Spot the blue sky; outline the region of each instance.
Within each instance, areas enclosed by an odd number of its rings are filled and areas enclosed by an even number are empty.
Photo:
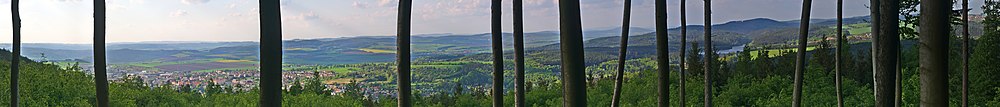
[[[259,26],[257,8],[257,0],[108,0],[108,42],[167,41],[258,41]],[[328,38],[359,36],[382,36],[395,34],[396,0],[281,0],[283,35],[285,39]],[[29,43],[79,43],[84,44],[92,42],[92,0],[21,0],[21,10],[23,26],[23,41]],[[489,0],[414,0],[413,9],[413,34],[449,33],[462,34],[485,33],[489,32]],[[794,20],[799,18],[801,0],[713,0],[714,14],[712,20],[716,24],[734,20],[741,20],[755,18],[770,18],[778,20]],[[585,29],[603,29],[621,26],[622,0],[582,0],[583,24]],[[524,0],[526,32],[558,30],[557,0]],[[633,27],[653,28],[653,0],[633,0]],[[0,39],[0,43],[9,43],[11,33],[10,0],[0,0],[0,35],[9,35]],[[835,0],[815,0],[812,18],[835,18]],[[688,0],[688,23],[694,25],[703,24],[703,0]],[[867,0],[845,0],[845,16],[860,16],[867,15]],[[505,32],[512,32],[511,0],[505,0],[503,6],[503,24]],[[670,0],[670,23],[672,27],[679,26],[678,11],[679,0]],[[971,7],[980,7],[982,1],[972,3]]]

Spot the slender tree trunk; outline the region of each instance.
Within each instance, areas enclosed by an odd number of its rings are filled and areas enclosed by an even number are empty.
[[[12,24],[12,30],[13,35],[12,48],[10,71],[9,85],[10,89],[9,91],[10,99],[9,107],[18,107],[19,97],[19,77],[21,45],[21,24],[19,10],[19,0],[11,0]]]
[[[631,0],[625,0],[623,11],[623,18],[621,39],[620,48],[619,59],[617,67],[617,72],[614,92],[612,102],[612,107],[620,107],[620,102],[621,96],[622,86],[624,79],[625,67],[628,43],[630,18]]]
[[[680,55],[681,57],[679,58],[680,62],[680,67],[679,74],[680,78],[679,83],[679,95],[680,99],[679,103],[680,107],[686,107],[686,74],[687,74],[686,70],[688,65],[686,62],[687,45],[686,47],[687,42],[686,38],[687,38],[686,5],[686,0],[680,0],[680,19],[681,27],[680,25],[681,31],[681,38],[680,51],[681,49]]]
[[[837,107],[844,107],[843,102],[842,89],[841,72],[843,69],[843,58],[844,58],[843,54],[844,42],[849,41],[845,39],[843,31],[843,0],[837,0],[837,43],[835,63],[835,84],[837,99]]]
[[[800,23],[799,33],[798,48],[796,66],[796,70],[794,74],[793,102],[792,107],[800,107],[801,105],[803,74],[806,64],[806,48],[808,45],[809,23],[811,7],[812,0],[803,0]]]
[[[669,74],[670,70],[669,63],[668,37],[667,12],[667,0],[655,0],[655,12],[656,20],[655,18],[656,32],[656,42],[658,74],[658,107],[665,107],[669,106]]]
[[[493,103],[492,101],[493,107],[503,107],[503,96],[504,92],[503,89],[504,83],[503,79],[504,69],[503,65],[502,30],[501,19],[502,15],[501,8],[501,0],[492,0],[491,13],[491,27],[492,43],[493,65],[494,66],[493,73],[493,84],[492,88]]]
[[[524,44],[524,38],[523,25],[524,27],[523,18],[523,13],[522,0],[514,0],[513,6],[514,24],[514,35],[515,67],[515,89],[516,93],[515,98],[515,107],[526,107],[525,103],[525,95],[526,91],[524,85],[526,85],[524,79],[525,66],[524,61],[525,57]]]
[[[705,0],[705,22],[705,33],[704,38],[705,46],[704,71],[704,82],[705,80],[704,87],[704,105],[707,107],[712,107],[712,89],[711,72],[713,67],[712,63],[715,59],[712,57],[714,53],[713,49],[712,40],[712,34],[711,30],[712,26],[711,21],[711,0]]]
[[[398,14],[397,23],[397,66],[397,107],[411,107],[412,105],[411,97],[410,70],[411,65],[410,58],[410,26],[411,10],[412,0],[399,0]]]
[[[948,62],[949,44],[950,26],[951,4],[951,0],[921,0],[920,26],[923,27],[919,30],[920,40],[920,47],[919,49],[920,57],[921,101],[921,106],[930,107],[941,107],[948,106]]]
[[[877,20],[878,26],[872,26],[877,28],[877,34],[873,36],[873,51],[875,86],[875,99],[876,106],[895,106],[895,93],[897,66],[899,47],[898,19],[899,9],[899,0],[877,0],[877,4],[873,4],[872,6],[877,9]]]
[[[560,37],[561,63],[562,67],[561,70],[563,82],[563,106],[568,107],[586,107],[587,103],[586,86],[586,75],[584,62],[585,60],[584,53],[580,9],[580,0],[559,0],[560,30]]]
[[[108,101],[109,103],[108,94],[108,83],[106,71],[107,71],[106,66],[107,62],[106,57],[105,38],[106,30],[106,7],[105,0],[94,0],[94,46],[94,69],[95,67],[94,75],[96,91],[97,103],[97,107],[108,107]],[[261,9],[263,11],[267,9]]]
[[[969,84],[968,79],[969,66],[970,48],[970,43],[969,45],[970,40],[969,25],[970,24],[969,17],[968,18],[969,14],[970,7],[969,9],[968,4],[969,0],[963,0],[962,9],[962,28],[963,41],[962,54],[962,64],[963,62],[962,81],[961,106],[966,107],[968,107],[968,88]]]

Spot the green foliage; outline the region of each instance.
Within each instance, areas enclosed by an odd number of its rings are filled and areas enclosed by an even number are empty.
[[[970,84],[970,103],[977,104],[976,102],[986,102],[992,100],[992,104],[995,106],[1000,99],[997,99],[996,96],[1000,96],[1000,92],[994,90],[1000,87],[1000,81],[995,80],[1000,78],[1000,75],[995,73],[1000,72],[1000,66],[993,61],[1000,61],[1000,50],[997,50],[997,47],[1000,47],[1000,2],[996,1],[987,1],[983,7],[985,16],[984,25],[984,34],[976,42],[970,61],[970,70],[969,75]]]

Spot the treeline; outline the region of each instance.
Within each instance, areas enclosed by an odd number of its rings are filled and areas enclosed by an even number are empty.
[[[750,58],[751,52],[747,51],[720,58],[717,74],[716,83],[712,85],[715,91],[713,103],[720,105],[745,106],[790,106],[792,79],[788,69],[794,60],[791,56],[765,57]],[[148,86],[142,83],[140,78],[131,78],[113,82],[110,86],[111,106],[256,106],[259,98],[257,90],[235,90],[215,85],[204,87],[190,87]],[[84,73],[78,68],[60,68],[55,65],[27,61],[22,65],[21,80],[21,105],[38,106],[91,106],[96,102],[92,77]],[[287,106],[395,106],[396,100],[391,96],[381,95],[364,95],[361,86],[354,83],[346,85],[346,90],[331,96],[331,90],[325,90],[320,87],[319,80],[314,77],[296,81],[283,96],[283,104]],[[652,92],[656,89],[655,61],[648,58],[628,60],[627,80],[624,86],[622,106],[655,106],[656,99]],[[829,66],[821,57],[829,52],[819,49],[810,53],[814,57],[805,75],[804,105],[835,105],[834,77]],[[858,81],[870,81],[870,75],[864,75],[869,68],[866,53],[849,54],[852,61],[847,61],[849,70],[845,78],[844,85],[845,106],[873,106],[872,86],[867,82]],[[997,78],[995,74],[985,74],[997,70],[998,66],[988,62],[998,58],[983,55],[997,52],[977,52],[976,57],[972,81],[973,96],[972,105],[989,106],[1000,106],[1000,97],[996,96],[1000,89],[992,79]],[[488,106],[491,101],[487,91],[462,88],[461,84],[455,84],[457,88],[448,92],[422,93],[416,90],[415,106],[452,106],[456,107],[477,106]],[[613,87],[612,78],[607,74],[614,69],[614,60],[588,67],[592,77],[588,90],[589,106],[609,106]],[[533,106],[561,106],[561,85],[556,81],[529,81],[527,96],[527,104]],[[678,81],[670,81],[671,93],[671,104],[685,103],[689,105],[698,105],[702,103],[703,79],[700,72],[689,72],[682,75],[688,75],[686,87],[678,87]],[[904,68],[904,104],[916,106],[919,95],[917,91],[918,80],[914,67]],[[1000,37],[988,36],[981,39],[979,46],[996,46]],[[916,64],[916,51],[904,51],[904,64]],[[4,70],[0,79],[1,83],[8,83],[10,71]],[[686,102],[679,102],[679,88],[687,91]],[[513,94],[509,90],[504,103],[513,106]],[[678,76],[683,73],[672,72],[669,80],[679,80]],[[9,62],[0,62],[0,69],[9,69]],[[9,93],[0,93],[0,100],[9,99]],[[697,67],[699,63],[691,63],[691,69],[702,69]],[[6,85],[0,85],[0,90],[5,91],[10,88]],[[957,105],[958,97],[953,97],[953,103]],[[783,51],[775,51],[790,54],[795,52]],[[955,86],[951,89],[956,91],[960,88]],[[8,105],[4,100],[1,105]],[[957,79],[951,81],[957,83]]]

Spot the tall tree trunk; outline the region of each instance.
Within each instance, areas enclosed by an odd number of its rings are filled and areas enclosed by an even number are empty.
[[[94,0],[94,46],[94,69],[95,67],[94,75],[96,91],[97,103],[97,107],[107,107],[109,102],[108,95],[108,85],[106,63],[107,65],[106,54],[105,40],[106,28],[106,7],[105,0]],[[262,8],[261,11],[267,10],[266,8]],[[263,96],[266,93],[262,93]],[[265,15],[261,15],[262,17]],[[280,95],[276,97],[280,97]]]
[[[11,60],[10,71],[9,85],[10,89],[9,91],[10,99],[9,107],[18,107],[19,97],[19,77],[21,45],[21,24],[19,10],[19,0],[11,0],[12,24],[12,31],[13,35],[12,42],[12,52],[10,62]]]
[[[563,105],[567,107],[586,107],[587,103],[586,81],[586,75],[584,62],[585,60],[584,53],[580,9],[580,0],[560,0],[559,3],[560,27],[560,37],[561,63],[562,67],[561,70],[563,82]]]
[[[667,0],[656,0],[655,5],[656,41],[657,60],[658,74],[658,98],[657,96],[658,101],[657,103],[659,107],[665,107],[669,106],[669,74],[670,70],[669,61],[668,39],[667,10]]]
[[[843,0],[837,0],[837,43],[835,63],[835,84],[837,99],[837,107],[844,107],[843,102],[842,89],[841,72],[843,69],[843,62],[844,58],[843,54],[844,42],[849,41],[845,39],[843,31]]]
[[[399,0],[398,14],[397,23],[397,61],[397,104],[398,107],[411,107],[412,105],[411,97],[410,70],[410,24],[412,0]]]
[[[524,44],[524,38],[523,25],[524,27],[523,18],[523,13],[522,0],[514,0],[513,4],[514,30],[514,35],[515,67],[515,89],[516,93],[515,98],[515,107],[526,107],[525,103],[525,90],[524,71],[525,66],[524,61],[525,57]]]
[[[680,19],[681,27],[680,25],[681,31],[681,38],[680,51],[681,49],[680,55],[681,57],[679,58],[680,62],[680,66],[679,75],[680,76],[679,83],[679,94],[680,99],[679,103],[680,107],[686,107],[686,74],[687,74],[686,70],[688,65],[686,62],[687,45],[687,39],[686,41],[687,35],[686,4],[686,0],[680,0]]]
[[[800,107],[801,105],[802,87],[803,73],[805,69],[806,63],[806,48],[808,45],[809,23],[811,7],[812,0],[803,0],[800,22],[798,46],[797,58],[796,65],[796,69],[794,75],[793,102],[792,107]]]
[[[877,27],[877,31],[873,38],[873,53],[875,86],[875,99],[876,106],[895,106],[895,89],[897,68],[899,47],[898,18],[899,10],[899,0],[879,0],[872,4],[873,8],[877,9],[876,17],[878,25],[872,27]]]
[[[621,96],[622,86],[624,79],[625,67],[628,43],[630,18],[631,0],[625,0],[623,11],[623,19],[621,37],[619,59],[617,67],[617,72],[614,92],[612,102],[612,107],[620,107],[620,102]]]
[[[969,68],[970,48],[970,43],[969,45],[970,40],[969,25],[970,24],[969,17],[968,18],[969,14],[970,7],[969,9],[968,4],[969,0],[963,0],[962,9],[962,28],[963,41],[962,54],[962,61],[963,65],[962,72],[962,81],[961,106],[966,107],[968,107],[968,92],[969,94],[968,88],[969,84],[968,79]]]
[[[705,28],[705,33],[704,38],[705,46],[704,71],[704,82],[705,80],[704,87],[704,105],[707,107],[712,107],[712,95],[713,97],[712,90],[711,72],[713,67],[712,62],[717,59],[712,58],[713,54],[714,54],[712,42],[712,34],[711,30],[712,26],[711,21],[711,0],[705,0],[705,7],[704,5],[705,11],[705,24],[704,30]]]
[[[919,30],[920,42],[920,47],[919,49],[920,57],[921,101],[921,106],[930,107],[939,107],[948,106],[948,56],[950,44],[949,45],[950,26],[951,4],[951,0],[921,0],[920,26],[923,27]]]
[[[491,26],[492,44],[493,68],[493,84],[492,89],[493,103],[492,101],[493,107],[503,107],[503,92],[504,80],[503,82],[504,75],[503,59],[502,26],[501,19],[502,15],[501,6],[502,5],[501,0],[492,0],[491,7]]]

